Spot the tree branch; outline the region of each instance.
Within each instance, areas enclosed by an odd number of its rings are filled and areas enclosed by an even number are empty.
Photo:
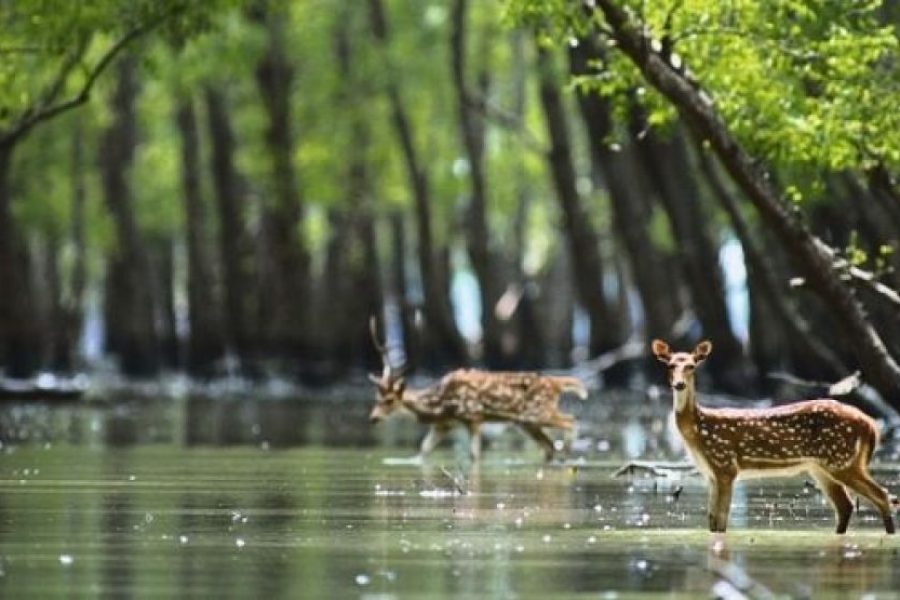
[[[130,43],[156,28],[183,9],[179,6],[164,13],[157,18],[132,28],[110,46],[97,62],[88,72],[86,80],[79,91],[68,99],[55,103],[56,97],[62,89],[72,70],[82,56],[87,46],[86,39],[80,51],[76,52],[64,62],[57,76],[44,95],[40,108],[27,110],[19,121],[0,135],[0,145],[9,145],[26,134],[38,123],[51,119],[69,110],[84,104],[89,98],[96,81],[113,61]]]
[[[491,103],[484,97],[470,92],[467,96],[466,101],[472,108],[480,113],[484,118],[489,119],[497,125],[518,135],[527,149],[544,156],[549,151],[536,135],[532,133],[518,117],[504,109]]]

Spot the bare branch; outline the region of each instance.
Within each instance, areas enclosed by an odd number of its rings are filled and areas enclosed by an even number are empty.
[[[900,294],[895,290],[882,282],[878,281],[874,273],[856,267],[850,266],[847,271],[852,283],[859,284],[865,287],[876,294],[881,298],[893,304],[900,308]]]

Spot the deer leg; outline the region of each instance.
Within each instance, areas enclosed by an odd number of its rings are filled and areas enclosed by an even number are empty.
[[[421,444],[419,454],[419,458],[423,458],[434,450],[440,442],[445,436],[449,429],[445,426],[437,425],[432,425]]]
[[[840,478],[841,482],[872,503],[881,514],[886,533],[891,534],[895,533],[895,529],[889,497],[887,491],[875,482],[864,469],[859,469],[854,473]]]
[[[708,509],[710,532],[725,532],[726,530],[730,510],[734,478],[725,476],[719,476],[710,479],[709,496],[709,504]]]
[[[478,462],[481,454],[481,436],[480,431],[481,423],[476,421],[468,423],[468,428],[470,440],[470,456],[473,462]]]
[[[545,459],[546,463],[552,460],[554,453],[554,446],[552,441],[544,432],[539,425],[531,424],[522,424],[522,426],[525,431],[534,441],[538,443],[544,451]]]
[[[852,513],[853,506],[848,494],[843,485],[824,472],[813,472],[813,476],[822,492],[826,494],[835,510],[837,521],[836,533],[843,534],[846,532]]]

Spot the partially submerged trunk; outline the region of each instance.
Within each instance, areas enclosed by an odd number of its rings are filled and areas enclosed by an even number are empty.
[[[811,285],[843,325],[849,343],[853,348],[865,378],[894,406],[900,405],[900,367],[887,350],[882,339],[869,321],[853,290],[842,281],[833,266],[833,254],[820,239],[811,233],[800,217],[782,197],[775,185],[758,164],[733,137],[711,103],[706,100],[697,85],[693,84],[679,71],[671,67],[654,48],[641,28],[613,0],[596,0],[596,4],[603,12],[620,49],[638,68],[649,82],[672,102],[701,138],[707,140],[728,172],[776,234],[786,250],[803,270]]]
[[[224,357],[224,343],[212,263],[209,254],[206,212],[200,185],[200,160],[199,137],[196,114],[191,97],[183,97],[179,100],[176,112],[176,120],[181,138],[181,150],[182,184],[188,266],[187,280],[188,316],[190,327],[187,349],[187,369],[190,374],[198,376],[209,376],[213,374],[217,362]]]
[[[135,104],[137,85],[134,61],[130,59],[118,63],[116,88],[111,101],[113,121],[101,137],[100,150],[100,164],[102,191],[106,205],[112,217],[116,241],[107,263],[105,303],[106,349],[119,358],[122,373],[133,376],[145,376],[157,373],[160,366],[158,339],[154,323],[154,315],[152,274],[145,244],[134,215],[131,186],[127,176],[133,160],[136,143],[136,127]]]
[[[578,299],[587,312],[590,319],[590,355],[598,355],[622,344],[626,335],[621,319],[615,318],[605,296],[603,283],[604,271],[598,238],[590,217],[583,205],[577,186],[577,177],[573,161],[573,154],[559,82],[555,75],[551,57],[543,50],[538,50],[538,66],[540,78],[539,93],[551,146],[547,159],[556,191],[556,195],[563,217],[564,227],[571,257],[574,284]]]

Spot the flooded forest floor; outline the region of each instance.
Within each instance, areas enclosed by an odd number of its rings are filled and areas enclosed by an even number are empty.
[[[833,514],[824,497],[802,477],[751,482],[737,486],[728,534],[714,536],[706,531],[706,490],[699,477],[684,469],[660,477],[611,475],[629,460],[680,461],[684,458],[669,422],[669,397],[625,392],[593,394],[586,404],[565,400],[563,409],[579,417],[578,435],[568,460],[545,466],[538,448],[515,428],[489,427],[484,459],[477,469],[465,459],[465,433],[458,431],[421,466],[409,462],[425,429],[402,417],[371,427],[366,418],[372,398],[360,390],[334,390],[307,396],[242,392],[217,395],[122,393],[62,403],[0,403],[0,596],[13,598],[69,596],[73,593],[135,597],[436,597],[452,595],[510,597],[647,597],[859,597],[872,592],[886,598],[900,588],[900,540],[884,535],[873,508],[862,502],[846,536],[833,535]],[[894,494],[900,492],[896,443],[889,439],[875,460],[874,476]]]

